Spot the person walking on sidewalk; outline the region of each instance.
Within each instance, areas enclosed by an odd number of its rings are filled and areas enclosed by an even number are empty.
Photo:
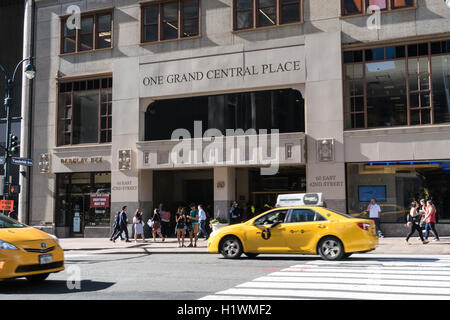
[[[133,217],[134,233],[134,239],[136,244],[137,242],[137,237],[140,235],[142,238],[143,242],[145,242],[143,223],[142,211],[139,209],[137,209],[136,212],[135,217]]]
[[[410,228],[410,231],[406,238],[406,245],[411,245],[408,241],[409,239],[414,233],[417,229],[419,236],[423,244],[427,244],[429,242],[428,241],[424,239],[422,232],[422,231],[419,225],[420,221],[420,214],[418,211],[419,206],[416,200],[411,203],[411,208],[407,218],[407,226],[411,227]]]
[[[179,247],[185,247],[184,243],[185,239],[186,218],[185,210],[183,207],[179,207],[177,213],[175,217],[176,223],[176,230],[178,243]]]
[[[161,218],[160,214],[159,209],[155,209],[154,212],[154,214],[152,218],[152,231],[154,242],[156,242],[156,234],[157,234],[161,237],[163,242],[165,241],[165,237],[162,235],[161,230]]]
[[[380,225],[381,209],[374,198],[372,198],[367,210],[369,213],[369,218],[374,221],[376,228],[377,233],[380,238],[383,238],[384,236],[381,229]]]
[[[125,233],[125,241],[127,242],[131,242],[129,239],[127,224],[127,206],[123,206],[119,218],[119,230],[113,238],[113,243],[124,231]]]
[[[190,239],[190,243],[187,247],[196,247],[197,245],[198,236],[197,233],[198,233],[199,221],[198,212],[194,203],[191,203],[190,207],[191,209],[189,216],[189,219],[192,225],[192,227],[190,230],[189,235]],[[193,237],[195,239],[194,246],[192,242],[193,241]]]
[[[159,205],[159,209],[161,220],[161,232],[166,239],[169,235],[169,231],[171,214],[169,211],[164,210],[164,206],[162,203]]]
[[[110,241],[113,241],[113,239],[116,233],[119,231],[120,227],[120,212],[119,210],[116,214],[116,216],[113,223],[112,228],[113,229],[110,237]],[[122,241],[123,239],[122,234],[120,234],[120,237]]]
[[[436,217],[437,211],[436,213],[436,208],[430,199],[427,202],[427,208],[424,219],[425,225],[425,239],[428,240],[429,232],[431,230],[436,238],[432,241],[440,241],[438,234],[435,228],[436,221]]]
[[[229,212],[230,214],[230,224],[237,224],[241,222],[242,216],[242,211],[237,202],[238,201],[233,201],[232,205]]]
[[[199,218],[199,230],[197,236],[198,238],[202,233],[205,238],[206,241],[209,237],[206,224],[207,222],[207,217],[206,213],[203,208],[203,205],[199,204],[201,205],[198,205]]]

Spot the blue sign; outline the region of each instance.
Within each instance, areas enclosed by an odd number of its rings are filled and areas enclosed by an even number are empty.
[[[33,166],[33,162],[32,159],[20,158],[13,157],[12,159],[11,157],[11,163],[13,164],[27,166]]]

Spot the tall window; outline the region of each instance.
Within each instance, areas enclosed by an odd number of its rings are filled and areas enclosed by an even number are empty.
[[[166,40],[186,38],[197,36],[200,34],[200,13],[199,0],[175,0],[177,1],[164,2],[142,6],[142,21],[141,42],[146,43]]]
[[[419,125],[450,122],[450,41],[433,42],[350,51],[344,52],[344,97],[345,125],[346,129],[397,126],[406,125]]]
[[[62,54],[96,50],[110,48],[112,47],[112,19],[113,15],[111,11],[101,11],[103,12],[85,14],[81,16],[79,29],[76,29],[76,25],[72,25],[70,20],[68,26],[68,17],[61,19],[61,46],[60,51]]]
[[[302,0],[234,0],[233,4],[234,16],[234,30],[238,30],[251,29],[261,27],[273,26],[292,23],[298,23],[302,21]]]
[[[388,11],[393,10],[405,8],[412,8],[416,6],[416,0],[341,0],[342,15],[346,16],[366,13],[368,8],[371,6],[375,6],[379,7],[381,11],[388,10]]]
[[[68,145],[90,143],[100,143],[111,142],[112,124],[112,78],[104,78],[102,79],[85,80],[70,82],[64,82],[59,84],[58,110],[58,145]]]

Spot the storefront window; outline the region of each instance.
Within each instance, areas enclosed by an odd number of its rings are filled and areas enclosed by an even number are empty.
[[[347,51],[343,53],[345,129],[387,127],[409,125],[424,125],[450,122],[450,76],[450,41],[442,41],[440,42],[431,42],[351,51]]]
[[[373,197],[382,209],[381,221],[385,223],[404,223],[412,201],[427,200],[432,200],[436,206],[439,217],[439,223],[450,223],[450,160],[444,161],[434,161],[375,163],[367,163],[347,164],[347,205],[349,214],[356,217],[368,218],[367,206]]]
[[[57,174],[57,192],[55,220],[57,227],[69,227],[72,234],[82,234],[85,227],[92,226],[110,226],[110,206],[111,174],[108,172],[93,172],[91,173],[79,173]]]

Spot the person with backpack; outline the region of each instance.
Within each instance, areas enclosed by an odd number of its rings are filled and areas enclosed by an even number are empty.
[[[406,245],[410,245],[409,241],[408,243],[409,238],[413,235],[416,230],[418,231],[420,239],[421,239],[423,244],[426,244],[430,242],[426,240],[425,240],[423,236],[422,231],[419,225],[420,221],[421,214],[418,211],[419,206],[416,200],[411,203],[411,207],[410,212],[407,217],[407,224],[410,228],[410,232],[408,234],[406,238]]]
[[[112,228],[113,229],[110,237],[110,241],[113,241],[113,238],[117,232],[118,232],[120,228],[119,225],[120,215],[120,211],[118,211],[115,218],[113,223]],[[122,234],[119,234],[119,235],[122,241],[123,239]]]

